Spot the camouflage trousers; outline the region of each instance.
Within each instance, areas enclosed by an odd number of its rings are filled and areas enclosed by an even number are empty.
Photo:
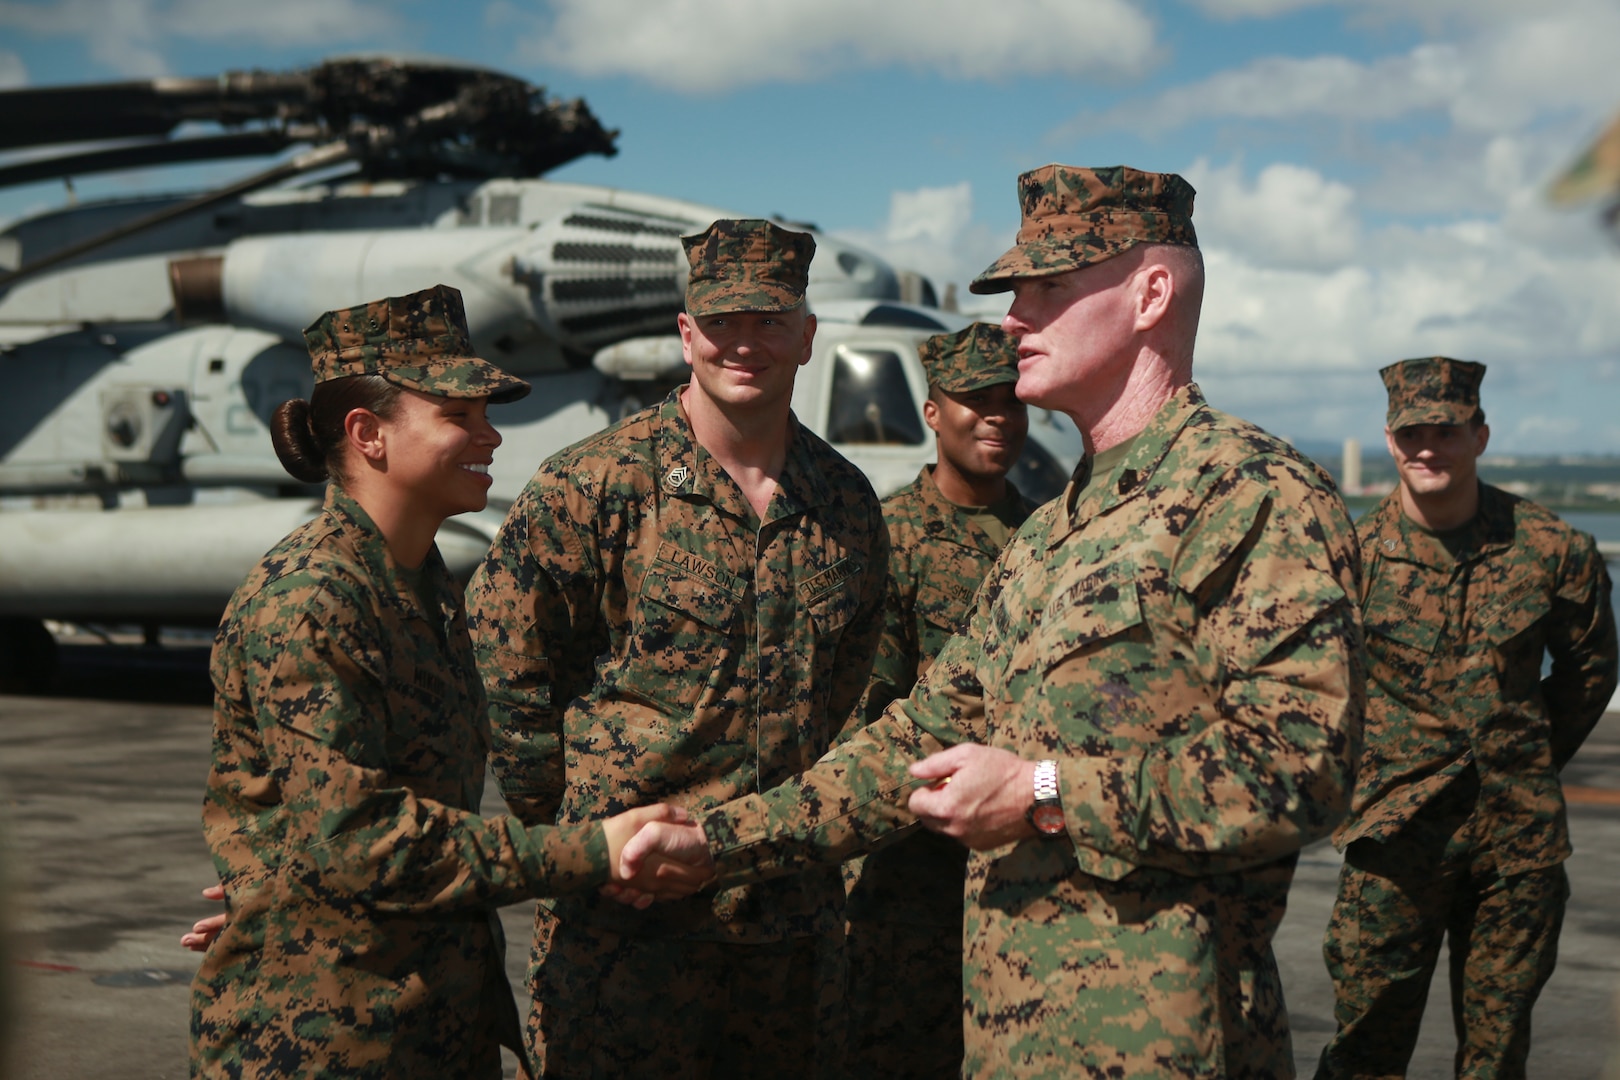
[[[756,945],[621,936],[590,927],[565,924],[541,907],[536,924],[535,962],[529,974],[533,1002],[527,1032],[540,1076],[609,1080],[622,1077],[704,1078],[799,1077],[827,1080],[843,1076],[845,963],[842,937],[806,938]]]
[[[1358,840],[1349,846],[1323,951],[1335,987],[1337,1032],[1323,1050],[1316,1077],[1403,1077],[1415,1044],[1443,936],[1449,940],[1449,973],[1454,1027],[1457,1035],[1456,1075],[1460,1077],[1524,1077],[1529,1048],[1533,1005],[1554,968],[1568,885],[1562,864],[1506,877],[1497,874],[1492,850],[1477,838],[1472,796],[1478,785],[1464,785],[1462,798],[1445,795],[1422,810],[1391,841]]]
[[[895,921],[853,920],[848,927],[850,1044],[848,1076],[859,1078],[952,1078],[960,1075],[963,1051],[962,945],[960,927],[946,928]]]

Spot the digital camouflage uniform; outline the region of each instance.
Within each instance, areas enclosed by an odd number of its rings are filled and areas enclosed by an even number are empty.
[[[1593,541],[1534,503],[1482,483],[1477,515],[1461,529],[1436,536],[1406,518],[1397,489],[1357,524],[1366,569],[1362,591],[1370,674],[1366,743],[1349,816],[1334,838],[1347,855],[1323,952],[1336,986],[1338,1031],[1323,1053],[1319,1077],[1403,1075],[1413,1049],[1443,935],[1449,935],[1452,1000],[1459,1040],[1459,1076],[1524,1076],[1532,1007],[1555,962],[1567,886],[1562,864],[1571,852],[1559,773],[1601,716],[1616,685],[1616,638],[1607,574]],[[1413,423],[1467,423],[1477,408],[1483,365],[1433,358],[1386,367],[1391,431]],[[1552,673],[1542,679],[1542,656],[1551,653]]]
[[[962,886],[969,852],[959,841],[923,830],[915,830],[865,857],[844,862],[848,899],[851,1037],[851,1075],[894,1078],[956,1076],[962,1059]],[[877,718],[893,699],[906,697],[948,639],[966,626],[973,598],[1004,544],[1035,508],[1008,481],[1006,497],[982,511],[996,517],[1005,533],[995,538],[976,520],[974,510],[954,504],[939,491],[930,466],[881,504],[890,539],[890,571],[883,630],[869,686],[855,721],[862,726]],[[920,350],[930,384],[958,394],[1017,381],[1014,343],[1000,328],[977,322],[962,331],[931,337]]]
[[[677,389],[667,400],[551,457],[521,494],[469,590],[475,645],[491,701],[497,778],[510,805],[527,822],[580,822],[659,801],[700,809],[778,784],[816,761],[841,729],[865,687],[878,634],[888,554],[880,507],[863,473],[793,419],[786,462],[763,520],[756,517],[742,490],[693,436]],[[639,912],[595,895],[543,905],[537,916],[529,1034],[546,1075],[747,1075],[768,1066],[780,1075],[838,1075],[842,1067],[843,889],[836,867],[776,881],[703,894]],[[724,221],[688,243],[694,267],[689,311],[761,310],[803,290],[810,237],[753,222],[737,236]],[[725,280],[726,262],[787,282]]]
[[[598,825],[524,828],[512,819],[477,817],[488,747],[483,695],[466,630],[459,589],[434,548],[412,583],[360,505],[334,484],[319,515],[274,547],[233,596],[216,640],[211,669],[216,692],[212,763],[204,805],[204,829],[225,892],[229,921],[204,958],[192,987],[192,1073],[220,1077],[500,1077],[499,1040],[521,1047],[494,907],[545,892],[598,885],[608,879],[606,842]],[[318,379],[369,372],[410,379],[424,391],[464,397],[520,395],[527,387],[456,347],[443,323],[462,320],[432,291],[329,316],[308,331]]]
[[[908,763],[968,740],[1058,763],[1066,838],[1030,839],[969,856],[965,928],[965,1076],[1291,1076],[1294,1069],[1280,982],[1270,947],[1301,846],[1330,832],[1348,805],[1365,695],[1355,589],[1360,559],[1348,517],[1328,477],[1275,437],[1208,407],[1194,384],[1170,397],[1111,470],[1078,479],[1029,518],[980,589],[967,633],[950,640],[914,693],[791,784],[701,816],[723,885],[857,852],[907,820]],[[974,287],[995,287],[1008,274],[1061,272],[1142,242],[1192,243],[1191,190],[1180,177],[1050,166],[1020,181],[1030,259],[1005,256]]]

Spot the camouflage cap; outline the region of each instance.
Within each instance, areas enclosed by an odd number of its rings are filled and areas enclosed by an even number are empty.
[[[493,404],[514,401],[530,393],[530,385],[477,356],[471,343],[461,293],[443,284],[401,297],[389,297],[322,315],[304,331],[316,382],[363,374],[379,375],[400,386],[435,395],[456,398],[488,397]]]
[[[998,326],[983,322],[977,322],[957,332],[936,335],[927,339],[920,347],[921,358],[930,385],[951,393],[963,393],[1005,383],[1015,383],[1019,378],[1015,340]]]
[[[693,316],[742,311],[777,312],[797,308],[804,300],[815,242],[810,234],[788,230],[763,219],[720,219],[702,233],[682,237],[690,267],[686,291],[686,311]]]
[[[1430,357],[1405,360],[1381,369],[1380,375],[1388,391],[1388,409],[1386,423],[1390,430],[1421,424],[1457,425],[1471,420],[1479,411],[1479,388],[1486,369],[1484,364],[1441,357]]]
[[[1177,174],[1144,172],[1125,166],[1082,168],[1053,164],[1021,174],[1018,180],[1022,219],[1016,243],[968,286],[972,292],[982,294],[1010,291],[1014,278],[1051,275],[1102,262],[1140,243],[1198,246],[1191,219],[1195,190]]]

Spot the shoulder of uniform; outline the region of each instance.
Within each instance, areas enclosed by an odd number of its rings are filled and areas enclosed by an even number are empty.
[[[236,593],[233,610],[259,624],[278,621],[283,615],[312,615],[323,622],[334,614],[352,612],[364,606],[364,599],[373,590],[355,553],[343,541],[341,529],[319,518],[289,535],[263,558]]]
[[[1232,474],[1245,474],[1267,483],[1294,482],[1312,491],[1337,492],[1336,484],[1327,472],[1284,440],[1250,422],[1205,405],[1196,410],[1170,454],[1194,455],[1201,480],[1215,483]]]
[[[800,452],[821,483],[839,499],[855,503],[867,503],[874,514],[881,516],[881,505],[869,479],[863,471],[840,452],[801,422],[799,422],[799,436],[803,440]]]
[[[654,439],[660,427],[659,409],[656,405],[633,414],[600,431],[575,442],[548,457],[542,464],[541,473],[570,473],[582,467],[597,468],[625,462],[627,456],[652,460]]]
[[[1516,537],[1515,546],[1561,555],[1567,552],[1583,555],[1596,551],[1595,540],[1561,518],[1551,510],[1532,500],[1490,485],[1485,485],[1488,496],[1496,499],[1512,513]]]
[[[922,504],[922,488],[920,479],[912,482],[890,494],[881,503],[886,520],[892,515],[910,515]]]

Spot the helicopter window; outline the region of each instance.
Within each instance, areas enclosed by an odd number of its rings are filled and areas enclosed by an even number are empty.
[[[516,195],[491,195],[488,200],[488,214],[487,223],[492,226],[499,225],[512,225],[518,223],[520,212],[520,197]]]
[[[888,350],[841,347],[836,350],[828,430],[830,442],[849,444],[894,444],[919,445],[924,442],[923,430],[899,354]]]

